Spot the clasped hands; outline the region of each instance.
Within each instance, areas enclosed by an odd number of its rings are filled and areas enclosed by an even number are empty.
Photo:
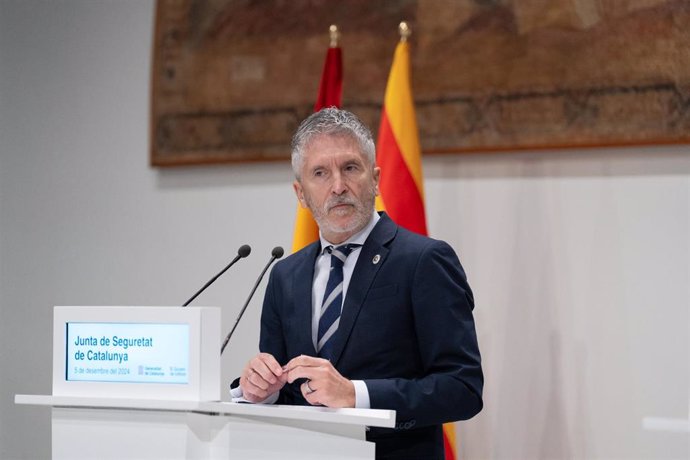
[[[301,392],[305,399],[312,405],[319,405],[336,408],[355,407],[355,392],[353,383],[341,375],[328,360],[304,355],[292,359],[285,366],[281,366],[271,354],[265,353],[260,353],[250,360],[243,370],[240,379],[240,385],[244,398],[251,402],[261,402],[278,391],[287,383],[291,383],[298,379],[307,379],[300,387]]]

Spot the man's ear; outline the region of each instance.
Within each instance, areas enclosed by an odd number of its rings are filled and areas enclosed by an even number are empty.
[[[375,167],[373,171],[373,175],[375,186],[375,195],[378,196],[380,195],[379,185],[380,177],[380,171],[381,173],[380,167]]]
[[[293,183],[293,188],[297,197],[298,200],[302,208],[308,208],[306,201],[304,198],[304,195],[302,187],[299,181],[295,180]]]

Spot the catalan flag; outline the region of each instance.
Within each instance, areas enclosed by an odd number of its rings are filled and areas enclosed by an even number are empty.
[[[377,199],[377,209],[386,211],[396,223],[410,230],[423,235],[428,235],[425,215],[423,177],[420,146],[411,87],[409,46],[407,39],[409,31],[403,22],[400,27],[401,39],[396,48],[386,89],[377,143],[377,164],[381,168],[380,187],[380,195]],[[443,426],[445,455],[445,460],[455,460],[457,456],[454,424],[448,423]]]
[[[314,106],[315,113],[323,108],[334,106],[339,108],[342,103],[342,87],[343,75],[342,52],[337,42],[338,36],[338,32],[335,26],[330,27],[331,42],[327,51],[318,93],[317,100]],[[292,251],[295,252],[318,239],[318,227],[311,213],[308,209],[301,207],[298,203],[298,206],[294,229]]]
[[[380,195],[377,199],[377,209],[386,211],[395,222],[411,231],[427,235],[427,229],[424,206],[424,194],[420,146],[410,81],[409,45],[404,35],[396,49],[386,89],[377,143],[377,164],[381,168],[380,187]]]

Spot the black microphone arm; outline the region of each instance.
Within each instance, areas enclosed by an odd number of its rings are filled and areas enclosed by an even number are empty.
[[[273,248],[269,262],[266,265],[257,280],[250,293],[237,318],[231,331],[225,338],[221,348],[220,354],[222,355],[226,347],[238,324],[264,275],[272,263],[276,260],[281,258],[284,253],[284,249],[279,246],[274,248]]]
[[[241,246],[238,250],[236,257],[223,269],[216,275],[211,279],[200,289],[188,300],[181,307],[186,307],[200,294],[218,278],[233,265],[240,259],[246,257],[250,254],[251,250],[250,246],[245,244]]]

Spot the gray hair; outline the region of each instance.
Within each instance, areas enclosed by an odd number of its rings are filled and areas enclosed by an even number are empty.
[[[370,129],[353,113],[333,107],[329,107],[314,113],[304,120],[300,125],[292,139],[291,147],[292,151],[291,156],[292,167],[296,178],[300,181],[300,174],[304,159],[304,151],[313,138],[320,135],[349,136],[358,142],[362,154],[372,167],[375,165],[375,146]]]

